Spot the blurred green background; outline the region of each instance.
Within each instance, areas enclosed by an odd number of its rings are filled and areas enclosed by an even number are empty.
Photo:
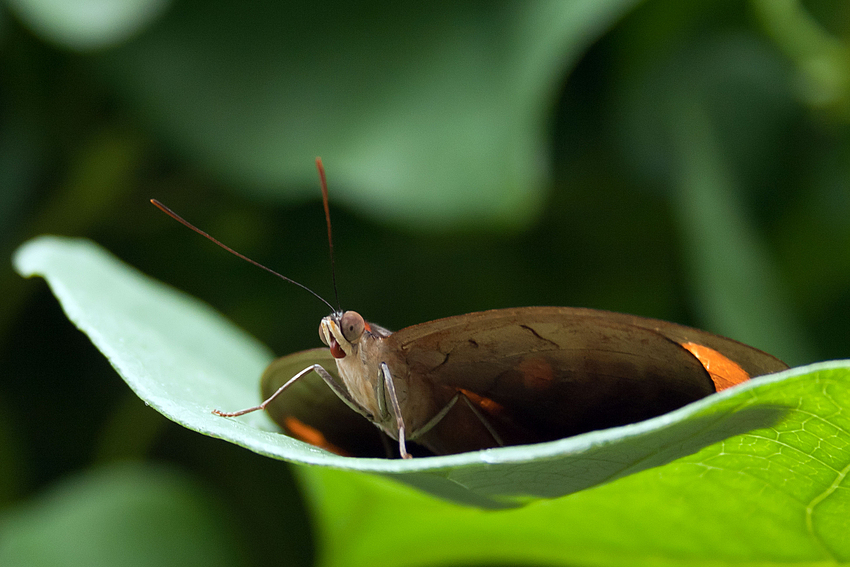
[[[6,0],[0,14],[0,245],[6,259],[27,238],[44,233],[89,236],[143,271],[212,304],[281,355],[319,345],[316,328],[326,309],[306,293],[240,261],[164,216],[147,202],[153,196],[236,249],[333,299],[327,242],[313,157],[323,156],[329,181],[341,304],[391,329],[481,309],[531,305],[587,306],[661,318],[705,328],[762,348],[794,365],[847,356],[850,339],[850,4],[844,1],[609,1],[319,4],[212,0]],[[316,557],[305,503],[287,466],[180,428],[145,407],[63,314],[43,282],[20,280],[7,261],[0,273],[0,365],[0,503],[24,547],[54,536],[73,541],[75,525],[110,525],[134,500],[172,503],[172,525],[161,524],[162,506],[138,512],[139,534],[188,553],[187,557],[140,558],[140,564],[260,565],[280,556],[293,565],[310,565]],[[120,552],[101,546],[101,560]]]

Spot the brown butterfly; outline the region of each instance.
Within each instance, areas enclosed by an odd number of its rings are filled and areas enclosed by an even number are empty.
[[[356,312],[335,313],[321,320],[320,335],[329,348],[306,351],[276,359],[262,378],[264,403],[247,411],[265,408],[291,434],[337,452],[356,455],[381,455],[381,447],[354,410],[399,442],[399,454],[408,455],[405,441],[415,441],[435,454],[449,454],[492,447],[553,440],[583,432],[631,423],[657,416],[756,376],[784,370],[788,365],[762,351],[727,338],[670,322],[597,310],[562,307],[529,307],[472,313],[418,324],[393,333],[364,321]]]
[[[227,418],[266,408],[287,433],[338,453],[361,456],[386,454],[368,421],[398,443],[398,454],[409,459],[407,441],[413,441],[438,455],[502,446],[549,441],[589,431],[631,423],[658,416],[753,377],[783,370],[788,366],[771,355],[728,338],[669,322],[598,310],[563,307],[529,307],[486,311],[439,319],[393,332],[368,322],[356,312],[336,310],[322,299],[334,312],[320,321],[319,335],[326,347],[285,356],[272,363],[262,378],[263,404],[235,412],[213,411]],[[237,255],[256,264],[205,234],[154,200],[163,211]],[[331,244],[326,183],[321,161],[317,159]]]

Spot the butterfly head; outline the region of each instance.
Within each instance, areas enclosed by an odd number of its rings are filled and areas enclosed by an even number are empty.
[[[320,324],[319,333],[322,342],[329,347],[334,358],[340,359],[353,354],[365,333],[369,330],[369,325],[355,310],[335,313],[323,318]]]

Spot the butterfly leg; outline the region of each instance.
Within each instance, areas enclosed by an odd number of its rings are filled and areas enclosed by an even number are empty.
[[[371,419],[371,413],[354,400],[349,394],[347,390],[338,384],[331,375],[324,368],[317,364],[314,364],[298,373],[286,382],[271,395],[259,405],[233,412],[223,412],[217,409],[213,409],[212,413],[224,417],[235,417],[256,411],[265,409],[274,399],[298,380],[312,371],[315,371],[340,398],[353,410]]]
[[[448,413],[456,403],[462,394],[459,391],[441,410],[420,428],[414,433],[415,437],[418,437],[426,433],[439,423]]]
[[[392,411],[396,419],[396,423],[398,430],[398,436],[399,450],[400,454],[403,459],[408,459],[413,457],[406,451],[405,434],[405,426],[396,394],[392,377],[386,363],[382,362],[379,367],[379,383],[383,383],[385,389],[389,397]]]
[[[439,412],[414,433],[414,437],[418,437],[426,433],[440,422],[448,413],[452,409],[459,399],[462,399],[473,413],[487,430],[499,447],[504,445],[503,441],[500,436],[491,425],[489,421],[463,392],[459,390],[451,399]]]
[[[500,447],[504,446],[504,443],[501,437],[496,431],[486,417],[480,410],[462,391],[457,394],[465,401],[467,405],[472,411]]]

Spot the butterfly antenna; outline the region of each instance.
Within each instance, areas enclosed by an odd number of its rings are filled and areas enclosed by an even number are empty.
[[[332,272],[332,280],[335,298],[338,307],[336,311],[341,312],[341,307],[335,275],[335,265],[333,247],[332,232],[329,205],[327,183],[324,169],[321,158],[317,156],[316,161],[317,168],[319,173],[325,214],[327,227],[330,257]]]
[[[307,291],[317,298],[334,311],[334,307],[327,301],[311,289],[302,284],[279,273],[259,263],[236,251],[219,241],[207,233],[201,230],[178,215],[156,199],[151,199],[150,202],[162,211],[185,226],[208,239],[230,253],[272,274]]]

